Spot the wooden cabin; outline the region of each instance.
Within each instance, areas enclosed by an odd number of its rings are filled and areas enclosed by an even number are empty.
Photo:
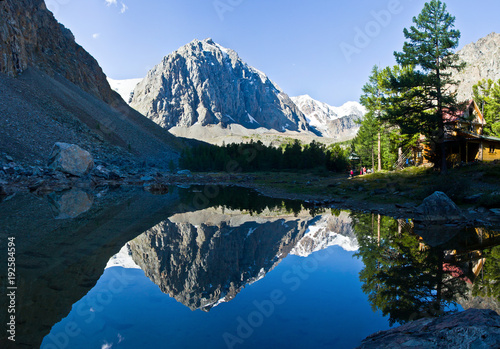
[[[456,166],[462,163],[467,163],[477,161],[489,161],[500,160],[500,138],[483,135],[483,130],[486,122],[480,109],[474,100],[471,100],[463,111],[452,112],[448,111],[444,113],[443,118],[445,125],[445,139],[444,143],[446,148],[447,162],[452,166]],[[431,151],[429,147],[425,142],[425,137],[422,136],[414,150],[414,160],[416,164],[420,164],[428,162],[424,155]]]

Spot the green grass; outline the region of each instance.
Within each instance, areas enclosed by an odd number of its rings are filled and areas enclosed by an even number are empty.
[[[436,191],[442,191],[458,204],[466,203],[466,197],[480,192],[484,194],[477,204],[487,207],[500,207],[500,165],[491,163],[477,164],[449,170],[449,174],[444,176],[430,168],[422,167],[413,167],[398,171],[384,171],[348,179],[346,174],[337,174],[319,170],[301,171],[296,173],[286,172],[276,172],[254,173],[255,183],[261,186],[288,193],[322,197],[349,198],[359,200],[365,200],[375,203],[390,203],[417,202],[422,200]]]

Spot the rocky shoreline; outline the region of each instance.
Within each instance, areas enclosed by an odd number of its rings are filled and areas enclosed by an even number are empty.
[[[112,163],[95,157],[77,145],[57,142],[44,166],[40,160],[34,165],[27,165],[16,162],[12,156],[0,152],[0,202],[19,192],[28,192],[38,195],[46,195],[56,192],[62,192],[75,188],[91,191],[98,190],[103,187],[130,187],[141,188],[153,194],[167,194],[170,186],[210,185],[225,186],[235,185],[255,190],[265,196],[281,199],[302,200],[306,208],[313,209],[332,208],[384,215],[399,219],[413,219],[422,230],[435,230],[444,225],[449,229],[461,229],[467,227],[483,227],[500,230],[500,209],[488,209],[481,207],[461,209],[444,193],[436,191],[422,202],[409,201],[394,203],[372,202],[368,199],[360,200],[355,197],[318,195],[305,193],[293,194],[279,187],[273,187],[272,182],[264,184],[256,180],[257,176],[241,173],[220,173],[194,174],[187,170],[176,171],[174,163],[169,170],[143,160],[116,157]],[[356,192],[356,184],[344,178],[344,183],[352,186],[351,190]],[[387,190],[386,201],[391,202],[390,194]]]
[[[425,349],[436,348],[478,348],[498,348],[500,345],[500,317],[496,312],[489,310],[470,309],[465,311],[437,318],[423,318],[395,328],[385,331],[381,331],[367,337],[358,348],[359,349],[392,348],[390,349],[405,348]]]
[[[260,186],[253,183],[244,183],[239,185],[241,186],[256,190],[263,195],[275,198],[298,200],[302,200],[312,207],[320,207],[342,209],[368,213],[380,214],[398,219],[413,219],[419,221],[425,221],[423,215],[416,210],[418,205],[409,201],[405,203],[393,204],[373,203],[369,201],[337,197],[326,197],[317,195],[303,194],[292,194],[279,190],[273,188]],[[476,209],[462,209],[462,218],[447,220],[439,223],[466,225],[500,226],[500,212],[480,207]]]
[[[167,192],[169,186],[215,185],[220,186],[238,186],[255,190],[265,196],[281,199],[299,200],[304,201],[306,208],[331,208],[378,214],[400,219],[410,219],[427,224],[446,224],[450,227],[469,226],[500,227],[500,210],[479,207],[473,208],[462,208],[460,214],[437,221],[429,221],[425,215],[416,208],[420,205],[410,201],[402,203],[374,203],[367,200],[359,200],[351,198],[309,194],[300,194],[292,193],[270,186],[256,183],[254,175],[242,173],[220,173],[198,174],[186,170],[180,171],[172,171],[150,165],[145,161],[117,160],[113,164],[100,160],[95,160],[91,169],[84,175],[74,175],[48,165],[44,165],[40,162],[36,165],[26,165],[18,163],[9,155],[2,153],[0,157],[0,201],[16,193],[23,192],[29,192],[39,196],[76,188],[86,189],[91,191],[103,187],[132,187],[141,188],[155,194],[163,194]]]

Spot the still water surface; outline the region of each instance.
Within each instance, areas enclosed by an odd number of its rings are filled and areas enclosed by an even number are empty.
[[[493,289],[496,278],[498,234],[481,228],[458,231],[451,228],[423,229],[408,220],[397,220],[377,215],[335,210],[313,210],[301,202],[270,199],[247,190],[232,188],[192,188],[172,188],[167,195],[152,195],[143,191],[106,189],[93,195],[80,191],[53,194],[49,197],[17,196],[1,203],[3,234],[16,236],[18,243],[18,338],[26,347],[61,348],[354,348],[368,335],[414,319],[461,310]]]

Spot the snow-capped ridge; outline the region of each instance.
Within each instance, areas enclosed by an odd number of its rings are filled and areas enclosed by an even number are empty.
[[[332,108],[337,114],[340,117],[357,114],[361,113],[366,114],[367,112],[366,108],[359,103],[355,101],[348,101],[341,106],[339,107],[332,107]]]
[[[327,215],[323,216],[318,222],[308,227],[306,233],[291,251],[290,254],[292,254],[303,257],[307,257],[313,253],[320,251],[332,246],[338,246],[347,251],[353,252],[359,250],[359,244],[353,234],[350,217],[345,213],[343,213],[338,217]]]
[[[352,138],[356,135],[359,125],[355,122],[365,116],[366,110],[362,105],[354,101],[345,102],[342,106],[338,107],[331,106],[326,103],[316,100],[307,94],[295,97],[291,97],[291,99],[305,116],[310,127],[319,135],[325,137],[337,138],[340,140]]]
[[[139,78],[125,79],[117,80],[107,77],[108,82],[111,88],[119,94],[125,102],[129,103],[133,90],[142,79],[143,78]]]
[[[106,269],[113,267],[120,267],[132,269],[140,269],[140,267],[134,262],[132,258],[132,254],[129,243],[127,243],[122,247],[118,253],[111,257],[107,264],[105,268]]]

